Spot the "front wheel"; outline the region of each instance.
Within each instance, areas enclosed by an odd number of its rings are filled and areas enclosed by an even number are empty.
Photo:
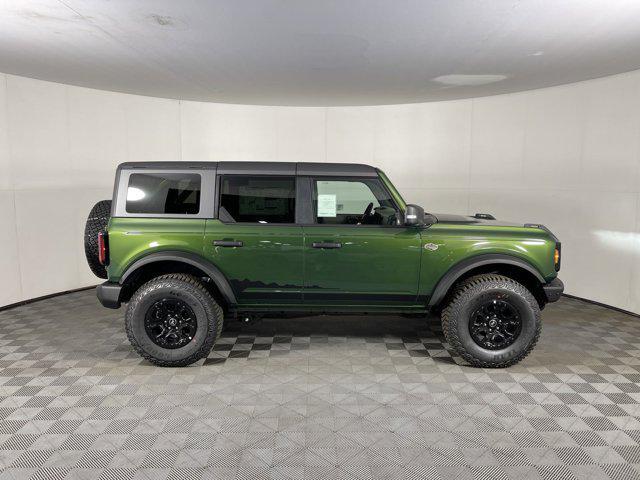
[[[442,311],[442,324],[445,337],[449,344],[461,357],[474,366],[494,368],[505,367],[518,363],[531,352],[538,340],[542,327],[540,309],[533,295],[522,285],[511,278],[495,274],[482,274],[470,278],[462,282],[455,290],[449,302]]]
[[[189,365],[207,356],[222,330],[223,322],[223,311],[203,285],[196,277],[184,274],[170,274],[154,278],[140,287],[133,296],[128,305],[125,317],[126,333],[133,347],[142,357],[159,366],[177,367]]]

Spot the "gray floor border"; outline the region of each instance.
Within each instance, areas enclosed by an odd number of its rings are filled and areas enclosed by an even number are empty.
[[[563,297],[565,297],[578,300],[612,310],[632,316],[640,318],[640,314],[626,310],[620,308],[582,297],[577,296],[569,294],[563,293]]]
[[[95,289],[97,285],[93,285],[91,286],[78,288],[55,293],[33,298],[25,300],[2,306],[0,306],[0,312],[8,310],[36,302],[72,293],[93,289]]]

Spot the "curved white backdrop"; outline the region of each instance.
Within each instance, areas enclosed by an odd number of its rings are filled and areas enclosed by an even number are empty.
[[[499,219],[546,223],[563,241],[563,264],[561,275],[570,293],[640,313],[640,71],[601,79],[515,94],[447,102],[373,107],[264,107],[176,101],[100,91],[0,74],[0,305],[99,283],[86,266],[82,241],[84,221],[94,201],[111,197],[115,166],[122,161],[165,160],[251,160],[361,162],[378,166],[387,172],[409,202],[422,204],[427,211],[461,213],[489,212]]]

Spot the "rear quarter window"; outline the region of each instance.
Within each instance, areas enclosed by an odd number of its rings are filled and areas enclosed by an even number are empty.
[[[201,175],[190,173],[133,173],[129,177],[126,200],[126,212],[130,214],[150,214],[197,215],[200,210],[201,184]]]

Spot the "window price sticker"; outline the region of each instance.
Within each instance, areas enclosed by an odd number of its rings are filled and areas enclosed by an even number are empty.
[[[335,194],[319,194],[317,201],[317,212],[318,217],[336,217],[336,203],[337,203]]]

